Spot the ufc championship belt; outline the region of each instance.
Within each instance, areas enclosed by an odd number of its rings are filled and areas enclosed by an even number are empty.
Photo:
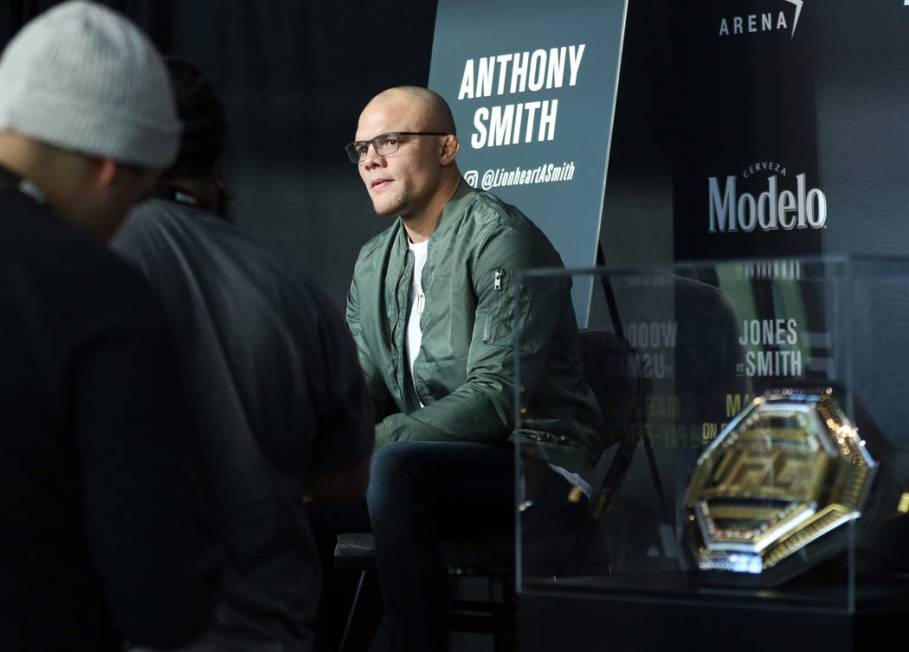
[[[751,574],[780,574],[776,566],[810,565],[811,549],[825,550],[824,559],[844,548],[843,525],[859,518],[877,468],[855,426],[840,409],[830,391],[782,390],[770,390],[758,397],[724,429],[699,457],[686,496],[689,532],[694,560],[699,569]]]

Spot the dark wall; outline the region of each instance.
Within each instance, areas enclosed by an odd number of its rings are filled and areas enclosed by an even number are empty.
[[[283,1],[257,2],[204,2],[172,3],[172,51],[194,60],[208,71],[225,99],[232,125],[226,163],[235,199],[232,211],[239,226],[288,253],[297,266],[319,282],[339,306],[343,304],[357,252],[365,241],[387,225],[387,220],[374,215],[354,165],[350,164],[341,147],[353,138],[359,111],[374,94],[389,86],[401,84],[425,85],[429,70],[435,3],[417,1],[387,5],[345,1],[328,3]]]
[[[795,6],[783,0],[706,0],[696,4],[664,0],[629,0],[602,234],[610,265],[628,265],[686,259],[817,253],[902,253],[909,233],[901,216],[906,197],[906,130],[901,127],[907,104],[905,29],[909,12],[900,2],[805,2],[795,34],[786,29],[722,37],[717,32],[720,18],[782,12],[793,25]],[[359,246],[388,223],[374,215],[355,171],[340,149],[353,135],[359,110],[378,90],[399,83],[425,84],[428,80],[436,7],[434,0],[369,3],[357,1],[247,0],[107,0],[142,26],[163,51],[189,57],[205,68],[224,97],[231,121],[226,166],[237,224],[289,255],[289,260],[318,281],[341,307]],[[780,190],[794,188],[794,175],[805,172],[809,187],[820,186],[828,200],[829,224],[821,230],[710,234],[707,229],[707,177],[739,176],[739,189],[756,195],[766,189],[768,172],[744,179],[747,167],[764,160],[787,166],[789,175],[780,179]],[[11,0],[0,4],[0,43],[4,44],[24,21],[57,2],[45,0]]]
[[[121,11],[144,28],[162,51],[190,58],[206,70],[225,101],[230,123],[226,161],[227,178],[233,195],[232,214],[239,227],[286,253],[290,263],[317,280],[341,309],[359,246],[388,223],[374,214],[354,166],[348,162],[341,147],[352,138],[360,109],[376,92],[396,84],[427,84],[437,3],[431,0],[411,0],[379,4],[342,0],[326,3],[279,0],[256,2],[237,0],[195,0],[188,2],[153,0],[112,0],[105,3]],[[672,260],[672,172],[668,149],[671,138],[670,70],[671,58],[668,0],[630,0],[613,140],[603,233],[612,265]],[[25,21],[56,2],[14,0],[0,5],[0,41],[4,45]]]
[[[354,167],[341,149],[353,138],[360,109],[378,91],[397,84],[427,84],[435,16],[435,2],[420,0],[401,2],[372,3],[337,0],[329,3],[280,0],[261,2],[234,0],[195,0],[191,2],[134,0],[104,3],[123,12],[146,30],[162,51],[190,58],[206,70],[225,102],[230,121],[225,166],[229,187],[235,198],[230,209],[238,226],[286,254],[288,262],[317,281],[341,310],[359,247],[388,223],[374,213]],[[13,1],[0,4],[0,44],[4,45],[25,21],[57,2]]]
[[[112,0],[105,2],[140,24],[163,52],[189,57],[206,70],[224,99],[230,122],[225,170],[234,199],[231,210],[238,226],[287,254],[288,262],[318,281],[341,309],[359,246],[388,223],[374,215],[354,166],[347,161],[341,147],[353,137],[360,108],[377,92],[394,84],[427,84],[437,3],[431,0],[411,0],[378,4],[345,0],[328,3],[295,1],[194,0],[190,2],[155,0]],[[668,0],[631,0],[615,122],[603,239],[608,244],[611,265],[662,262],[672,259],[672,170],[667,147],[672,134],[666,86],[671,81]],[[4,45],[24,22],[57,1],[14,0],[0,4],[0,43]]]
[[[601,237],[610,267],[672,262],[674,237],[672,155],[673,117],[678,105],[672,90],[672,49],[670,17],[672,0],[628,0],[622,62],[615,113]]]

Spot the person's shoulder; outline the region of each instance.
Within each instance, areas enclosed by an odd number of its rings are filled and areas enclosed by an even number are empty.
[[[94,323],[129,323],[140,325],[157,321],[160,312],[152,291],[138,270],[102,243],[58,219],[44,205],[24,205],[16,219],[16,236],[27,238],[28,246],[9,256],[4,255],[5,266],[15,266],[17,278],[36,295],[33,299],[43,305],[45,314],[67,320],[73,328],[77,322]]]
[[[487,191],[477,191],[470,196],[470,201],[466,207],[466,212],[469,217],[469,221],[477,228],[489,232],[507,231],[528,232],[535,230],[533,222],[517,207],[506,202],[494,194]]]
[[[519,245],[528,247],[548,240],[536,226],[519,208],[506,202],[497,196],[487,191],[476,191],[471,197],[465,211],[464,225],[473,232],[472,241],[484,247],[489,241],[511,241]]]
[[[545,233],[517,207],[506,202],[494,194],[486,191],[475,191],[469,197],[465,209],[464,227],[470,230],[470,240],[476,249],[478,257],[518,256],[517,264],[521,266],[561,266],[561,260]]]
[[[46,205],[28,202],[17,205],[17,210],[5,227],[5,242],[16,248],[9,250],[19,265],[30,274],[49,278],[60,285],[89,283],[103,276],[115,279],[122,274],[127,282],[139,276],[133,268],[120,257],[111,251],[108,246],[80,230],[64,222],[50,211]],[[29,247],[18,247],[16,242],[29,241]]]
[[[122,252],[146,246],[149,241],[166,240],[172,243],[176,237],[178,242],[187,237],[213,237],[217,239],[226,239],[237,238],[238,231],[229,223],[203,209],[159,198],[153,198],[133,208],[111,243],[114,249]]]
[[[173,277],[179,269],[187,277],[214,279],[228,276],[249,280],[251,285],[259,286],[257,276],[266,279],[282,274],[284,269],[292,268],[284,254],[208,210],[163,199],[152,199],[133,209],[126,222],[111,243],[113,249],[141,268],[152,281],[153,286],[158,284],[154,277]]]

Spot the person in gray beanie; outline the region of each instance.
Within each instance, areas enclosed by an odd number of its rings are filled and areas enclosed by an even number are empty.
[[[0,130],[5,131],[3,159],[10,168],[28,178],[42,192],[57,216],[104,240],[112,236],[129,206],[152,188],[157,173],[176,159],[181,129],[165,67],[149,40],[124,18],[100,6],[83,1],[61,4],[25,26],[7,47],[0,62]]]
[[[150,192],[159,171],[172,163],[178,151],[180,128],[166,71],[154,47],[130,22],[106,8],[86,2],[66,2],[36,18],[17,34],[0,57],[0,650],[120,650],[125,642],[169,648],[192,640],[209,626],[218,590],[220,556],[202,498],[209,489],[199,470],[202,457],[194,417],[165,315],[141,274],[105,247],[132,204]]]

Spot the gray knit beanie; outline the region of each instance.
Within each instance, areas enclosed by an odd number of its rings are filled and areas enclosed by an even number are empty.
[[[156,169],[166,168],[175,160],[180,140],[180,125],[168,76],[160,56],[149,40],[127,19],[102,6],[81,0],[63,3],[32,20],[11,41],[0,59],[0,127],[61,148]]]

